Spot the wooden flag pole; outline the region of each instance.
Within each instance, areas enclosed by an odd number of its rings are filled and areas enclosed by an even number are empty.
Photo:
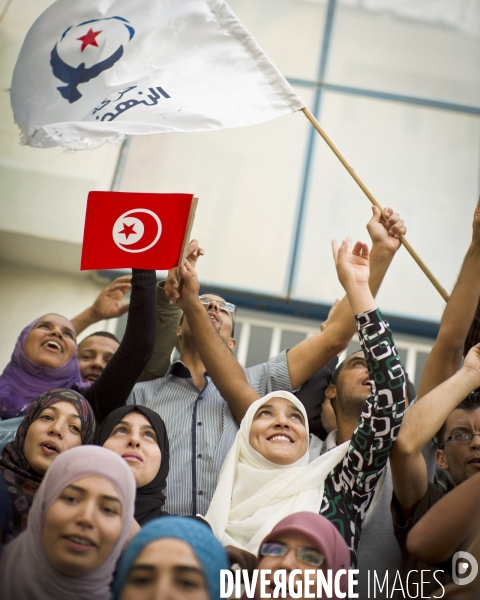
[[[189,215],[186,228],[182,247],[178,265],[177,268],[178,274],[179,292],[182,285],[182,279],[180,269],[181,266],[185,263],[187,250],[189,245],[190,237],[193,226],[196,210],[198,202],[198,196],[194,195],[191,203]],[[169,303],[173,304],[175,302],[172,301]]]
[[[317,120],[307,108],[303,108],[302,110],[307,118],[322,137],[367,197],[373,205],[377,207],[381,212],[382,216],[385,218],[384,210],[357,175],[352,167],[347,162],[343,156],[323,130]],[[403,245],[445,301],[448,302],[449,296],[441,285],[412,247],[403,235],[400,240]]]

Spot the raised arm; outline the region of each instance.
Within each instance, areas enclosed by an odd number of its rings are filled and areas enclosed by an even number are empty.
[[[152,380],[164,376],[170,366],[170,358],[176,342],[179,322],[182,312],[180,308],[174,304],[170,303],[168,298],[165,293],[164,286],[165,282],[161,282],[157,284],[156,293],[156,320],[154,349],[151,357],[142,373],[138,379],[139,382]]]
[[[181,269],[183,284],[177,303],[183,309],[189,324],[196,345],[206,369],[222,396],[227,402],[236,420],[240,422],[251,403],[260,397],[258,393],[252,388],[247,379],[244,371],[216,330],[207,312],[199,300],[199,286],[196,273],[192,265],[187,261]]]
[[[102,320],[119,317],[129,310],[129,303],[122,304],[122,300],[131,288],[131,275],[126,275],[117,278],[110,283],[99,295],[93,304],[71,320],[78,335],[89,326]]]
[[[161,377],[165,375],[170,365],[170,358],[176,342],[178,327],[182,312],[180,308],[174,303],[170,301],[170,297],[166,295],[166,290],[169,290],[170,294],[175,293],[178,288],[178,277],[177,269],[172,269],[169,273],[168,279],[164,282],[160,282],[157,286],[157,299],[155,337],[153,352],[149,361],[139,378],[138,381],[149,381]],[[186,259],[195,267],[197,259],[205,254],[204,250],[199,246],[198,240],[194,239],[189,242]]]
[[[366,312],[376,307],[375,301],[369,285],[370,276],[369,255],[368,245],[358,241],[352,248],[352,238],[348,238],[340,244],[335,240],[332,241],[332,248],[338,277],[346,292],[346,297],[354,314],[358,314]],[[334,316],[340,307],[340,304],[335,311]],[[326,330],[327,332],[331,325]]]
[[[132,279],[132,291],[126,329],[122,342],[100,376],[90,388],[86,389],[83,393],[92,406],[96,417],[100,422],[114,409],[124,405],[137,379],[147,363],[152,353],[155,333],[155,297],[156,275],[155,271],[134,269]]]
[[[391,453],[390,460],[394,491],[404,515],[408,515],[420,501],[426,493],[428,484],[428,475],[425,461],[422,454],[422,449],[438,432],[449,415],[468,394],[480,386],[480,344],[471,349],[465,360],[462,368],[436,388],[423,397],[421,401],[414,404],[406,413],[398,436]]]
[[[296,389],[306,381],[319,369],[338,353],[346,348],[355,331],[355,323],[348,298],[345,296],[338,305],[329,321],[328,326],[324,332],[310,337],[300,343],[288,352],[287,358],[292,389]],[[372,207],[373,215],[367,226],[368,231],[373,243],[370,255],[370,274],[368,283],[373,297],[377,294],[384,277],[400,245],[400,238],[406,231],[403,220],[389,208],[385,208],[385,213],[388,219],[385,224],[381,218],[380,212],[376,207]]]
[[[345,472],[354,474],[354,480],[350,482],[350,488],[360,495],[373,491],[375,483],[388,459],[389,453],[399,429],[405,409],[405,377],[388,324],[384,321],[367,284],[364,260],[369,255],[366,245],[358,243],[350,253],[350,241],[346,240],[339,246],[337,242],[332,243],[335,257],[338,276],[345,289],[355,315],[356,327],[368,369],[371,391],[351,440],[350,446],[344,461]]]
[[[351,507],[352,526],[359,535],[368,508],[373,498],[377,483],[386,465],[391,447],[399,429],[405,408],[405,378],[388,324],[384,322],[368,286],[368,279],[364,272],[368,270],[366,246],[357,244],[351,253],[355,268],[349,267],[349,241],[340,246],[333,244],[338,276],[345,289],[355,315],[357,330],[365,357],[352,357],[343,368],[351,371],[355,377],[348,380],[349,384],[354,381],[366,383],[365,361],[368,371],[370,393],[364,404],[358,424],[351,436],[345,457],[325,483],[327,496],[335,504],[339,495],[343,497],[346,504]],[[349,534],[351,552],[356,553],[355,536],[352,529]],[[343,381],[349,397],[356,395],[355,388]],[[322,505],[322,513],[326,516],[331,509],[330,502]]]
[[[469,538],[480,533],[480,512],[478,508],[480,501],[480,472],[462,483],[438,501],[412,529],[408,536],[407,543],[408,551],[417,558],[429,564],[444,562],[452,556],[461,544],[468,542]]]
[[[474,213],[472,239],[466,255],[457,281],[449,299],[442,318],[438,335],[426,363],[418,391],[418,400],[426,394],[455,373],[460,366],[466,338],[473,321],[480,295],[480,199]]]

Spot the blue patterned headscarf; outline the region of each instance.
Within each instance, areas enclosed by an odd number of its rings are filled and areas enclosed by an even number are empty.
[[[120,596],[127,579],[130,570],[138,556],[149,543],[164,538],[174,538],[186,542],[192,549],[202,568],[211,600],[217,600],[220,596],[220,569],[229,569],[226,552],[215,537],[209,526],[194,518],[167,516],[150,521],[133,538],[118,563],[113,586],[113,599],[117,600]]]

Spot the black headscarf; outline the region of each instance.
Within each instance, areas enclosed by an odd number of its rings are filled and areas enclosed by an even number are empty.
[[[136,405],[131,405],[117,408],[109,414],[95,433],[94,444],[103,446],[111,434],[116,424],[132,411],[137,411],[146,417],[155,431],[161,453],[161,464],[158,472],[152,481],[141,488],[137,488],[135,504],[135,518],[141,526],[149,520],[168,514],[162,511],[166,498],[165,493],[166,481],[169,470],[169,444],[165,424],[158,414],[147,407]]]

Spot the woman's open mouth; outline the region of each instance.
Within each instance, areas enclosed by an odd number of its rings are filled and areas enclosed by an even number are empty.
[[[58,447],[55,443],[47,441],[40,444],[40,448],[41,448],[43,453],[47,456],[50,456],[61,453]]]
[[[63,349],[59,343],[53,340],[48,340],[41,345],[41,347],[50,351],[53,352],[63,353]]]

